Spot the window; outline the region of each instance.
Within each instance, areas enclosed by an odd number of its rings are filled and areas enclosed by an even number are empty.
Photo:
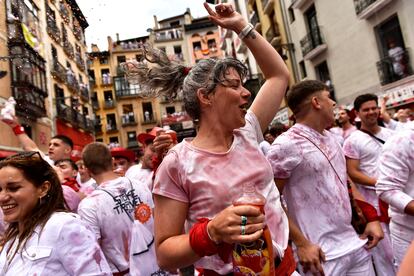
[[[174,22],[170,22],[170,27],[175,27],[180,26],[180,22],[178,21],[172,21]]]
[[[57,50],[52,44],[51,46],[51,51],[53,59],[57,61],[58,56],[57,51]]]
[[[153,120],[153,116],[152,103],[150,102],[143,102],[142,104],[142,108],[144,117],[144,121],[147,122],[151,121]]]
[[[159,50],[165,52],[166,52],[166,48],[164,47],[158,47]]]
[[[115,137],[109,137],[109,143],[119,144],[117,143],[119,143],[119,139],[118,136],[113,136]]]
[[[102,84],[111,84],[111,77],[109,69],[101,69],[101,72]]]
[[[124,56],[117,56],[117,60],[119,66],[120,63],[126,62],[126,57]]]
[[[180,45],[176,45],[175,47],[174,45],[174,54],[182,54],[182,47]]]
[[[96,138],[96,142],[99,142],[103,143],[103,138]]]
[[[295,21],[295,17],[294,10],[291,5],[288,9],[289,21],[291,23],[293,23]]]
[[[113,100],[113,95],[112,91],[104,91],[104,97],[105,101]]]
[[[317,79],[325,83],[329,88],[329,89],[331,96],[332,99],[335,100],[335,93],[333,87],[333,86],[330,75],[328,66],[326,61],[321,62],[323,63],[318,64],[315,68]]]
[[[195,51],[200,50],[201,50],[201,42],[200,41],[197,41],[193,42],[193,48]]]
[[[300,62],[299,63],[300,70],[301,76],[302,80],[303,79],[307,77],[307,73],[305,64],[303,60]]]
[[[106,115],[107,131],[116,130],[116,118],[115,114],[108,114]]]
[[[166,113],[169,114],[174,114],[175,112],[175,107],[173,106],[170,106],[166,107]]]
[[[95,82],[95,71],[90,69],[88,70],[89,80],[89,81],[94,82]]]
[[[131,132],[127,132],[127,134],[128,144],[133,143],[135,143],[137,140],[136,135],[136,131],[129,131]]]
[[[211,48],[216,48],[216,40],[214,39],[209,39],[207,43],[208,43],[208,47]]]
[[[55,83],[54,87],[55,93],[56,104],[58,107],[58,109],[60,105],[64,105],[65,101],[64,96],[64,90],[57,85]]]
[[[102,57],[99,59],[100,63],[101,64],[108,64],[108,58],[106,57]]]

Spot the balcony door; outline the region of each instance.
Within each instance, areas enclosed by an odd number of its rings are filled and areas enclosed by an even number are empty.
[[[315,47],[321,44],[321,40],[320,37],[316,10],[314,5],[313,5],[304,13],[305,17],[309,34],[310,34],[310,38],[312,42],[312,46]]]

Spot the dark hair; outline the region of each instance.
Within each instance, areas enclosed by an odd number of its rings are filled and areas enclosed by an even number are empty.
[[[57,166],[62,163],[69,163],[71,165],[72,169],[78,171],[79,169],[77,165],[73,160],[69,159],[61,159],[56,161],[55,161],[54,165]]]
[[[329,91],[329,87],[320,81],[316,80],[306,80],[298,83],[292,86],[292,88],[288,91],[287,96],[287,103],[289,107],[296,116],[299,112],[303,110],[303,105],[310,97],[312,95],[318,92],[325,91]]]
[[[47,193],[38,203],[23,222],[24,228],[22,232],[19,232],[18,226],[18,222],[14,222],[10,223],[5,232],[4,236],[3,245],[8,241],[18,236],[19,239],[17,248],[24,247],[36,227],[40,225],[42,229],[52,214],[57,211],[67,211],[62,189],[58,176],[55,171],[46,161],[42,159],[39,152],[22,152],[0,161],[0,169],[7,167],[13,167],[21,171],[25,179],[31,183],[36,187],[40,187],[44,182],[48,181],[50,184],[50,188]]]
[[[269,133],[274,137],[276,137],[278,136],[287,130],[287,127],[283,124],[279,122],[277,122],[269,129]]]
[[[362,104],[369,101],[375,101],[378,106],[378,98],[375,94],[371,94],[369,93],[367,94],[363,94],[358,96],[354,101],[354,109],[357,111],[359,111]]]
[[[94,142],[87,145],[83,150],[82,154],[82,158],[84,162],[85,167],[89,170],[95,175],[103,173],[103,172],[112,171],[112,156],[108,146],[103,143],[98,142]]]
[[[247,74],[247,68],[243,63],[234,58],[216,59],[212,58],[200,61],[192,67],[189,73],[186,66],[173,61],[170,61],[164,52],[153,48],[147,44],[143,46],[144,58],[151,63],[158,65],[150,68],[143,65],[132,68],[126,75],[130,75],[129,79],[138,82],[144,91],[150,91],[150,95],[156,95],[161,94],[170,99],[174,99],[182,90],[185,110],[195,120],[200,119],[201,112],[197,94],[198,89],[203,89],[205,94],[214,93],[217,84],[223,83],[226,79],[226,73],[229,68],[233,68],[237,71],[242,81]]]
[[[63,135],[59,135],[61,134],[57,135],[56,135],[51,138],[52,139],[57,139],[61,140],[61,141],[69,146],[72,150],[74,145],[72,139],[67,136]]]

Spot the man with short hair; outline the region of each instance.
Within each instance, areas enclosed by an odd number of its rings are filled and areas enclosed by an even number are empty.
[[[80,191],[86,195],[88,196],[89,195],[95,190],[97,186],[96,182],[90,175],[84,164],[83,160],[79,160],[76,162],[76,166],[77,164],[79,171],[78,169],[77,181],[80,185]]]
[[[359,130],[352,133],[345,142],[343,147],[346,158],[347,170],[350,177],[357,185],[358,189],[368,202],[376,208],[377,212],[381,213],[380,219],[384,234],[384,238],[372,252],[375,267],[379,275],[395,275],[395,269],[393,265],[393,255],[388,226],[387,206],[381,203],[376,193],[375,186],[378,175],[378,163],[383,144],[387,139],[393,135],[393,131],[389,129],[378,126],[379,111],[378,102],[378,97],[373,94],[364,94],[357,97],[354,102],[354,107],[357,114],[361,121],[361,126]]]
[[[22,146],[23,150],[28,151],[37,151],[41,153],[43,158],[52,166],[56,160],[65,159],[69,159],[71,155],[73,148],[73,141],[68,137],[64,135],[56,135],[52,137],[49,143],[48,156],[45,156],[33,140],[26,134],[24,129],[18,122],[17,118],[15,117],[11,120],[3,120],[3,122],[10,126]]]
[[[287,102],[295,117],[297,123],[275,140],[271,147],[267,157],[273,169],[276,184],[286,200],[288,213],[290,217],[290,236],[297,248],[297,253],[305,273],[308,271],[312,273],[323,272],[327,275],[375,275],[370,259],[371,257],[364,247],[367,243],[369,249],[375,246],[382,237],[382,232],[378,222],[374,219],[368,223],[363,234],[360,239],[351,224],[351,208],[347,185],[347,179],[345,158],[340,145],[332,133],[324,130],[334,122],[334,114],[335,102],[331,99],[329,89],[326,85],[319,81],[307,80],[294,85],[287,95]],[[371,236],[372,240],[366,240],[367,236]]]
[[[131,150],[120,147],[115,147],[110,149],[112,157],[113,157],[113,162],[114,172],[118,174],[120,176],[124,176],[131,166],[133,166],[135,158],[135,153]]]
[[[131,269],[130,265],[147,254],[154,254],[152,261],[156,264],[155,251],[153,242],[152,196],[148,188],[144,185],[134,180],[119,176],[113,171],[112,156],[108,147],[102,143],[91,143],[85,147],[82,154],[82,158],[86,167],[99,186],[90,196],[83,199],[78,208],[78,213],[84,221],[90,225],[101,245],[102,249],[114,275],[124,275],[131,272],[131,275],[135,275]],[[139,268],[142,275],[150,275],[156,271],[147,272],[144,266]],[[138,228],[135,230],[133,238],[132,233],[135,224]],[[152,262],[145,265],[153,267]],[[145,228],[144,232],[140,231]]]
[[[391,221],[389,226],[395,263],[398,268],[410,245],[414,239],[414,122],[408,122],[407,127],[388,139],[383,148],[379,162],[379,173],[376,185],[376,191],[378,196],[390,205],[390,213]]]
[[[338,110],[337,119],[338,127],[334,127],[328,130],[331,132],[341,137],[342,137],[341,144],[349,137],[351,133],[358,129],[352,124],[350,115],[350,111],[344,108],[345,107],[340,107]]]

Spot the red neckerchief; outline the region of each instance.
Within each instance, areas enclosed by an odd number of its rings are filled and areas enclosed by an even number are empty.
[[[62,185],[64,185],[68,186],[74,190],[75,192],[79,192],[79,189],[80,187],[75,178],[65,178],[65,182],[62,183]]]

